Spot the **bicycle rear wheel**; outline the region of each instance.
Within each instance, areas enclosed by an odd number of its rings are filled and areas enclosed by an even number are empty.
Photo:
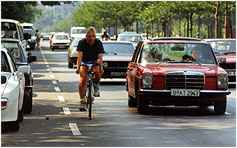
[[[88,91],[87,103],[88,111],[88,116],[91,121],[92,115],[92,84],[93,83],[89,82]]]

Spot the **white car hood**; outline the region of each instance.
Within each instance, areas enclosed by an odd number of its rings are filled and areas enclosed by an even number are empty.
[[[11,73],[5,72],[1,72],[1,76],[6,76],[7,79],[6,82],[7,83],[1,84],[1,96],[2,96],[4,92],[8,82],[9,76],[10,78]]]

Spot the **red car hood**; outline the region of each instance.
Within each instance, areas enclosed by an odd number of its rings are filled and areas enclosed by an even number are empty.
[[[132,55],[108,55],[104,54],[103,59],[103,61],[125,61],[130,62],[132,57]]]
[[[163,75],[168,72],[178,72],[178,71],[197,72],[203,73],[207,76],[215,76],[217,75],[217,71],[222,72],[220,71],[225,72],[221,67],[213,65],[193,65],[177,64],[178,65],[170,64],[160,64],[158,65],[151,64],[144,66],[146,67],[150,70],[152,70],[154,75]]]
[[[234,54],[222,55],[218,54],[216,55],[217,59],[221,58],[225,58],[226,59],[226,63],[236,63],[236,55]]]

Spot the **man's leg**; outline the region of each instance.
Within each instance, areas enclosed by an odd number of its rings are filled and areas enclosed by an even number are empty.
[[[85,95],[86,91],[86,85],[87,73],[87,69],[89,69],[85,66],[80,66],[80,79],[79,88],[80,104],[80,109],[81,111],[85,111],[86,102],[85,97],[86,93]]]
[[[101,66],[95,66],[93,67],[93,71],[95,75],[94,83],[95,81],[94,86],[94,95],[95,97],[99,97],[100,96],[99,87],[99,83],[101,78],[100,67]]]

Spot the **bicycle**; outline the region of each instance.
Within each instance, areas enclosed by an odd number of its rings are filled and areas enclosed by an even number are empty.
[[[88,110],[88,116],[91,121],[92,118],[92,106],[94,98],[94,88],[93,86],[94,82],[93,78],[94,80],[94,74],[92,70],[93,66],[98,66],[95,64],[83,64],[83,66],[87,66],[88,67],[88,71],[86,85],[86,99],[87,104],[86,106]]]

